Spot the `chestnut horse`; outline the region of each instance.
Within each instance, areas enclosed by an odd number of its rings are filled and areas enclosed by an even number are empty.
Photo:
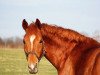
[[[100,75],[100,43],[91,38],[85,36],[80,34],[77,32],[70,29],[63,29],[65,28],[49,25],[45,23],[41,23],[38,18],[37,20],[36,18],[36,22],[32,23],[29,26],[28,24],[25,19],[24,19],[22,23],[22,26],[26,33],[23,40],[24,44],[24,49],[28,63],[29,72],[33,74],[37,73],[38,72],[38,68],[37,66],[39,62],[42,57],[43,56],[44,56],[51,62],[53,66],[57,69],[58,75]]]

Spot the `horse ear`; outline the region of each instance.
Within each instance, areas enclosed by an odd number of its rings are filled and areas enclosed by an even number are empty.
[[[24,19],[23,18],[22,25],[22,26],[25,31],[28,27],[28,24],[26,20]]]
[[[35,25],[40,29],[41,29],[41,23],[39,19],[36,19]]]

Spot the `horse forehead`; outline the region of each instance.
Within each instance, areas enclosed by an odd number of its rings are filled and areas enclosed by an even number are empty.
[[[37,36],[33,34],[33,35],[30,36],[30,42],[33,42],[36,37]]]

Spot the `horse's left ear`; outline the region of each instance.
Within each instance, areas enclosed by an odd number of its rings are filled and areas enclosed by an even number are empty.
[[[39,19],[36,19],[35,25],[40,29],[41,29],[41,23]]]

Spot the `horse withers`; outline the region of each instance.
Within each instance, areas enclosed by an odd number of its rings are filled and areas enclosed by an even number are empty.
[[[38,18],[37,20],[36,18],[36,22],[34,22],[29,25],[28,24],[25,19],[24,19],[22,23],[22,26],[26,33],[23,39],[24,47],[24,49],[28,63],[29,72],[33,74],[36,74],[38,72],[38,68],[37,66],[43,55],[44,56],[52,63],[52,64],[57,70],[58,71],[58,75],[100,75],[100,43],[89,37],[87,37],[73,30],[51,25],[45,23],[41,23]]]

